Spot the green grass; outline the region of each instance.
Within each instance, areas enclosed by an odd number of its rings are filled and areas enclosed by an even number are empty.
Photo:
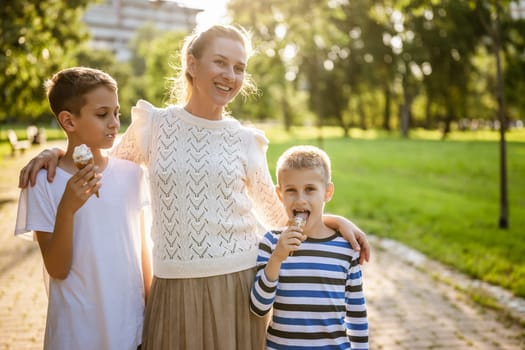
[[[499,230],[499,135],[495,132],[482,131],[473,133],[453,132],[446,141],[441,141],[439,132],[416,130],[411,133],[411,139],[402,139],[396,134],[389,135],[383,132],[372,130],[367,131],[351,130],[351,138],[343,139],[338,128],[323,128],[323,147],[332,158],[333,178],[336,191],[333,199],[327,206],[327,211],[349,217],[368,233],[397,240],[422,252],[428,256],[451,266],[476,278],[504,287],[519,296],[525,297],[525,130],[517,130],[507,133],[507,161],[510,229]],[[292,145],[309,143],[318,145],[318,130],[295,127],[289,134],[278,127],[264,127],[271,142],[268,152],[268,159],[273,176],[275,162],[282,151]],[[26,160],[5,158],[10,151],[6,141],[0,143],[0,162],[4,168],[17,167],[2,174],[11,179],[17,179],[19,170]],[[37,149],[31,149],[28,154],[34,154]]]
[[[498,229],[499,211],[499,146],[497,133],[478,134],[466,141],[467,135],[462,133],[451,135],[451,140],[443,141],[428,136],[406,140],[368,132],[349,139],[324,135],[323,147],[332,158],[333,178],[335,185],[334,199],[326,205],[328,211],[346,216],[354,221],[368,233],[397,240],[422,252],[432,258],[454,267],[476,278],[504,287],[517,295],[525,297],[525,164],[525,131],[511,133],[516,140],[507,143],[509,214],[510,229],[504,230]],[[304,133],[304,138],[287,140],[283,133],[268,131],[267,136],[272,140],[267,156],[273,173],[276,159],[283,150],[294,144],[306,143],[319,144],[313,134]]]

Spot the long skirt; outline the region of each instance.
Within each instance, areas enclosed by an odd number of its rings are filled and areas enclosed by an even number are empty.
[[[177,279],[163,279],[154,276],[146,310],[143,335],[142,350],[261,350],[265,348],[265,335],[268,318],[262,318],[255,315],[249,310],[249,297],[255,274],[255,268],[244,271],[223,275],[201,278]]]

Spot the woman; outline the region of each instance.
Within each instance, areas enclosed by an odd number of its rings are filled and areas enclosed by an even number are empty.
[[[148,170],[152,200],[153,280],[146,311],[142,349],[264,349],[266,321],[251,314],[249,310],[249,296],[255,273],[255,266],[258,249],[257,221],[269,228],[286,225],[287,216],[276,194],[266,159],[267,140],[261,131],[243,126],[225,112],[225,108],[243,88],[251,85],[245,74],[248,59],[251,53],[251,45],[245,32],[233,26],[217,25],[188,36],[181,52],[181,73],[173,89],[179,93],[181,104],[158,109],[142,99],[132,110],[132,123],[112,154],[145,165]],[[361,242],[364,259],[368,259],[369,247],[364,234],[349,221],[339,217],[326,216],[325,223],[344,232],[353,246],[358,247],[354,233]],[[36,168],[47,167],[51,178],[54,172],[51,168],[56,156],[49,157],[53,152],[47,151],[31,161],[21,172],[21,185],[26,185]]]

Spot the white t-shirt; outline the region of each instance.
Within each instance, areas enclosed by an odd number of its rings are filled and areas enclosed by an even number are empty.
[[[44,349],[58,350],[63,349],[113,349],[117,350],[136,349],[141,342],[144,308],[144,296],[141,261],[141,242],[140,213],[149,200],[142,170],[137,164],[124,160],[109,157],[109,162],[103,173],[100,198],[93,196],[75,213],[72,265],[68,276],[65,280],[50,279],[48,309],[45,334]],[[48,183],[44,169],[38,173],[36,186],[21,190],[15,235],[34,231],[53,232],[57,208],[71,175],[58,167],[53,183]]]

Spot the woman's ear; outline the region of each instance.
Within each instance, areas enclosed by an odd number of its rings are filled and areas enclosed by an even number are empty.
[[[191,54],[189,54],[186,59],[187,69],[188,74],[189,74],[193,79],[195,75],[197,59]]]
[[[63,110],[59,113],[57,118],[59,122],[64,129],[66,131],[70,131],[68,132],[74,131],[75,127],[75,122],[73,118],[73,114],[68,111]]]
[[[325,202],[327,202],[331,200],[333,196],[334,192],[334,184],[331,182],[330,182],[326,185],[325,194]]]

